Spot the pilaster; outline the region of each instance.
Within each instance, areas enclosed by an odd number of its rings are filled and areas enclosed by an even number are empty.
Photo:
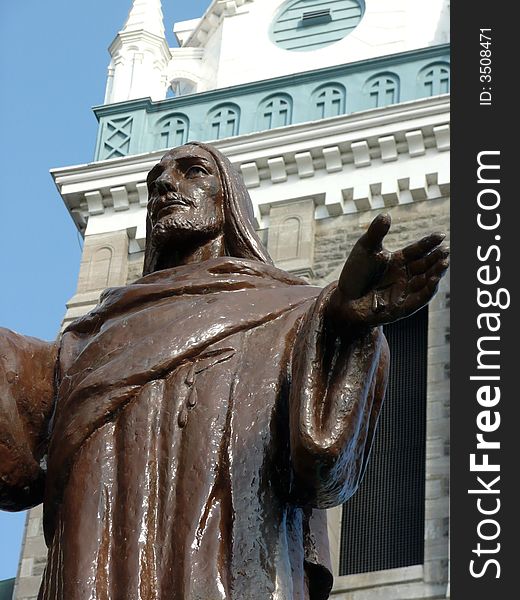
[[[284,270],[303,276],[312,277],[313,273],[312,269],[314,250],[315,226],[315,204],[312,198],[284,204],[278,204],[271,206],[269,218],[270,224],[268,236],[268,251],[278,267]]]
[[[64,327],[72,321],[92,309],[98,302],[101,293],[105,288],[125,285],[127,280],[129,238],[126,229],[109,233],[86,235],[81,262],[76,293],[67,304],[67,311],[63,322]]]

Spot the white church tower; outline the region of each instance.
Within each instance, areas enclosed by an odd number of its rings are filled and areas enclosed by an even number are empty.
[[[133,5],[123,29],[117,34],[109,49],[112,58],[108,71],[107,85],[104,104],[110,104],[145,97],[150,97],[154,100],[164,100],[168,86],[167,68],[171,58],[171,53],[165,37],[161,0],[133,0]]]
[[[51,174],[75,225],[84,240],[77,291],[67,305],[65,324],[92,309],[105,287],[124,285],[140,277],[145,252],[146,174],[168,148],[194,140],[209,142],[226,154],[243,178],[253,201],[257,230],[277,265],[322,286],[337,278],[351,247],[377,214],[390,211],[394,223],[387,240],[390,249],[405,246],[429,231],[449,229],[450,179],[449,95],[450,81],[449,31],[449,0],[208,0],[204,15],[172,26],[179,47],[168,48],[160,0],[133,0],[127,21],[110,46],[110,60],[105,101],[93,109],[99,123],[94,162],[54,169]],[[387,330],[392,352],[392,378],[371,460],[359,492],[344,506],[329,511],[329,539],[335,580],[331,600],[436,600],[449,597],[448,540],[449,511],[449,281],[446,277],[429,308]],[[14,600],[35,600],[47,554],[42,535],[41,506],[29,512]]]

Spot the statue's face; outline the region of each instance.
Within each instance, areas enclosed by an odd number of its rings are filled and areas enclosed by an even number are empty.
[[[167,153],[150,172],[147,179],[149,198],[147,209],[152,226],[151,241],[158,251],[171,244],[204,242],[217,236],[222,233],[224,224],[222,187],[216,163],[210,153],[200,147],[187,145],[173,149]]]

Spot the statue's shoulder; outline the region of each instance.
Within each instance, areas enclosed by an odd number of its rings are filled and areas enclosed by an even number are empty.
[[[317,296],[321,290],[310,285],[303,279],[269,264],[254,260],[230,257],[220,257],[153,272],[125,286],[106,289],[101,295],[99,303],[95,308],[69,325],[65,332],[92,334],[97,332],[106,321],[138,310],[146,304],[169,300],[179,303],[191,297],[209,294],[257,290],[259,294],[279,289],[287,301]]]
[[[191,282],[215,279],[221,280],[227,276],[231,279],[246,277],[262,279],[270,279],[285,285],[309,285],[307,281],[302,278],[278,268],[272,264],[250,259],[225,256],[214,258],[199,262],[154,272],[135,281],[132,285],[165,284],[169,282]]]

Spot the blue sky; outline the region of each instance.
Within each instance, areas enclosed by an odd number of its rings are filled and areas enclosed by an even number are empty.
[[[0,325],[25,334],[48,340],[54,339],[63,316],[66,302],[74,294],[81,252],[81,242],[49,174],[49,169],[88,162],[93,160],[97,123],[90,107],[102,103],[109,59],[107,48],[127,17],[132,0],[91,0],[79,2],[68,0],[26,0],[19,2],[4,0],[0,5],[0,112],[2,139],[0,147],[0,265],[3,281],[0,296]],[[16,576],[25,515],[0,512],[0,580]],[[162,0],[168,39],[173,46],[172,23],[201,16],[209,4],[209,0]]]

